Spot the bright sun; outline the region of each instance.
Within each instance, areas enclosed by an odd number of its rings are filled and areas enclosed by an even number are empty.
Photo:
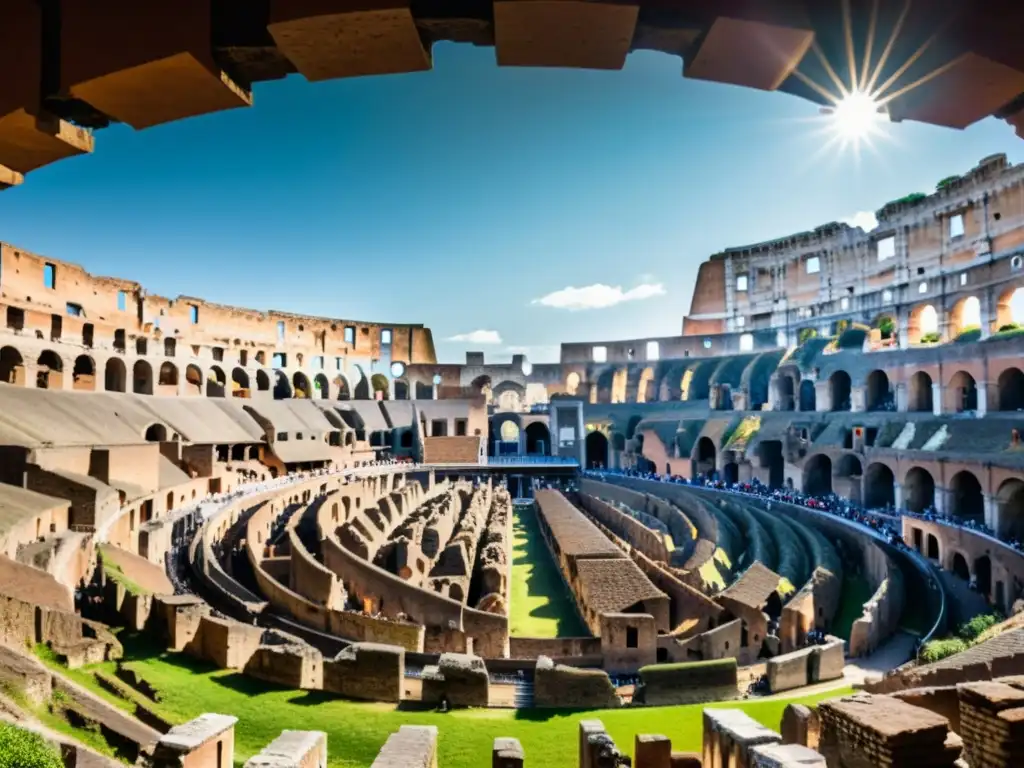
[[[879,124],[885,117],[880,113],[878,102],[868,94],[861,91],[854,91],[843,98],[830,110],[835,129],[844,139],[855,140],[866,138],[877,130]]]

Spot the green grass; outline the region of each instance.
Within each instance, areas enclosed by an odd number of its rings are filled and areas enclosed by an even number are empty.
[[[873,593],[868,582],[863,576],[844,573],[840,602],[839,607],[833,621],[832,634],[843,639],[849,639],[853,622],[862,616],[864,603],[871,598]]]
[[[115,563],[108,553],[108,548],[102,546],[100,550],[104,573],[108,579],[122,586],[129,594],[136,595],[145,595],[150,594],[150,592],[129,578],[127,576],[119,565]]]
[[[495,736],[510,736],[519,738],[532,765],[572,765],[576,759],[578,721],[588,718],[600,718],[624,752],[633,752],[633,739],[636,733],[662,733],[672,738],[674,750],[700,750],[703,705],[590,711],[484,709],[454,711],[447,714],[396,708],[392,705],[346,701],[322,693],[280,689],[230,671],[216,670],[181,654],[159,654],[131,637],[125,637],[126,664],[161,692],[160,704],[148,703],[149,709],[175,723],[185,722],[207,711],[237,715],[235,765],[240,765],[270,742],[284,729],[318,729],[328,733],[329,767],[370,766],[387,737],[402,725],[436,725],[439,730],[439,764],[447,768],[470,768],[488,760]],[[808,705],[851,692],[849,688],[799,699],[767,699],[754,702],[727,702],[713,706],[742,708],[759,721],[777,731],[784,707],[795,700]],[[88,686],[113,702],[117,698],[93,685]],[[96,666],[112,673],[115,665],[106,662]],[[74,677],[91,676],[88,670],[79,670]]]
[[[535,510],[516,507],[514,511],[513,528],[513,563],[510,602],[510,633],[515,636],[534,637],[578,637],[590,634],[582,623],[576,610],[574,599],[567,589],[540,531]]]

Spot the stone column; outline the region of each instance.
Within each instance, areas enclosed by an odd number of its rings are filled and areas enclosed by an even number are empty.
[[[580,720],[579,727],[579,757],[578,768],[592,768],[591,752],[589,742],[590,736],[604,733],[605,730],[602,721],[595,719]]]
[[[937,383],[932,383],[933,414],[937,416],[942,415],[943,411],[943,388],[941,384]]]
[[[866,410],[866,387],[851,387],[851,412],[862,412]]]
[[[903,350],[908,349],[910,345],[909,340],[909,314],[905,313],[900,313],[897,321],[898,325],[897,333],[899,348]]]
[[[671,741],[665,735],[646,735],[636,734],[635,739],[635,744],[633,768],[671,768],[672,756]]]
[[[904,490],[902,485],[898,482],[894,482],[894,505],[897,510],[903,509],[904,504]]]
[[[979,382],[976,384],[977,390],[977,409],[976,413],[979,418],[983,417],[987,414],[988,406],[988,382]]]
[[[494,739],[492,755],[492,768],[523,768],[525,757],[524,752],[518,739],[514,738],[504,738],[500,737]]]
[[[934,507],[937,514],[942,515],[946,515],[948,489],[936,487],[934,493]]]
[[[815,382],[815,399],[817,412],[829,412],[832,408],[831,395],[828,380]]]
[[[1001,510],[996,496],[984,495],[984,516],[985,524],[998,533],[1001,529]]]
[[[899,383],[896,387],[896,406],[898,412],[907,412],[908,408],[908,398],[907,385],[904,383]]]

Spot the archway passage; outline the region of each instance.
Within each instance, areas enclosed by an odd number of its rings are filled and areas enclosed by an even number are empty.
[[[657,400],[657,395],[655,389],[654,369],[649,367],[644,369],[639,380],[637,388],[636,402],[641,403],[651,402]]]
[[[757,445],[760,467],[768,469],[768,484],[770,488],[781,488],[784,483],[784,460],[781,440],[764,440]]]
[[[162,442],[167,441],[167,431],[165,426],[157,423],[149,426],[145,433],[145,440],[148,442]]]
[[[77,391],[94,391],[96,387],[96,370],[94,361],[89,355],[79,355],[75,361],[72,374],[73,378],[73,389]]]
[[[799,391],[799,410],[805,412],[812,412],[816,411],[816,390],[813,382],[808,379],[801,380]]]
[[[541,422],[533,422],[527,426],[525,431],[526,437],[526,452],[530,455],[548,455],[550,452],[550,434],[546,425]]]
[[[44,350],[37,359],[37,389],[63,389],[63,362],[57,353],[50,350]]]
[[[16,348],[8,346],[0,349],[0,382],[20,386],[25,386],[25,371],[23,358],[20,352]]]
[[[213,397],[222,398],[226,396],[226,391],[227,379],[224,370],[218,366],[214,365],[209,369],[206,384],[206,397]]]
[[[1024,287],[1016,286],[1010,286],[1000,297],[997,303],[996,330],[1011,329],[1017,326],[1024,325]]]
[[[739,469],[738,464],[734,461],[726,462],[723,468],[723,478],[726,483],[731,485],[737,483],[739,479]]]
[[[981,329],[981,307],[980,300],[975,296],[968,296],[957,302],[950,314],[951,338],[955,339],[967,331]]]
[[[142,394],[153,395],[153,375],[152,368],[149,363],[143,360],[138,360],[133,367],[133,392],[137,394]]]
[[[261,369],[256,372],[256,377],[257,391],[269,391],[271,388],[271,377],[265,370]]]
[[[975,559],[974,568],[974,572],[977,591],[984,595],[989,596],[992,588],[992,571],[991,560],[989,556],[984,555]]]
[[[717,465],[717,451],[712,439],[706,436],[699,439],[695,447],[694,462],[694,475],[701,475],[710,476],[715,472]]]
[[[785,411],[794,411],[797,407],[795,378],[790,375],[780,375],[776,380],[776,385],[778,410]]]
[[[395,400],[410,400],[410,390],[409,383],[405,380],[396,380],[394,386]]]
[[[891,508],[895,506],[895,480],[894,473],[888,465],[880,462],[869,464],[864,476],[864,504],[871,509]]]
[[[496,447],[498,455],[507,454],[518,454],[520,451],[519,445],[521,434],[520,426],[513,419],[507,419],[500,424],[498,431],[499,439],[499,445]]]
[[[185,379],[186,384],[185,389],[186,394],[193,395],[203,395],[203,375],[201,369],[192,363],[186,366]]]
[[[250,378],[247,372],[243,368],[237,367],[232,370],[232,396],[240,398],[249,398],[250,394]]]
[[[607,468],[609,443],[607,438],[602,432],[594,430],[588,434],[585,441],[586,465],[589,468]]]
[[[105,365],[104,380],[104,388],[106,391],[119,392],[125,392],[127,375],[125,363],[119,358],[115,357],[107,360]]]
[[[161,388],[167,388],[174,391],[168,392],[164,392],[161,394],[176,394],[176,390],[178,385],[178,371],[176,366],[168,361],[161,364],[159,371],[158,384]]]
[[[954,475],[950,482],[950,507],[949,511],[951,515],[962,520],[984,522],[984,499],[981,484],[973,473],[965,470]]]
[[[831,398],[831,412],[851,411],[851,379],[848,373],[842,370],[837,370],[829,377],[829,390]]]
[[[299,370],[293,374],[292,380],[293,390],[293,397],[297,399],[306,399],[310,398],[311,389],[308,377]]]
[[[576,372],[570,372],[566,378],[566,394],[571,395],[576,395],[580,382],[580,375]]]
[[[313,385],[314,391],[318,399],[330,399],[330,386],[326,375],[322,373],[315,375]]]
[[[867,376],[865,394],[865,407],[867,411],[878,411],[895,410],[888,376],[883,370],[874,370]]]
[[[959,371],[951,378],[949,388],[950,404],[950,410],[957,413],[978,411],[978,395],[976,381],[972,375],[964,371]]]
[[[1000,486],[997,493],[998,513],[998,532],[1004,539],[1024,542],[1024,481],[1017,479],[1008,479]]]
[[[280,370],[275,370],[274,375],[274,388],[273,393],[274,399],[289,399],[292,395],[292,391],[291,384],[286,374]]]
[[[935,484],[932,475],[926,470],[920,467],[913,467],[907,473],[904,480],[904,502],[906,509],[912,512],[920,513],[934,506],[935,492]]]
[[[930,413],[934,411],[933,391],[933,382],[931,377],[927,372],[919,371],[912,376],[909,384],[907,405],[908,411]]]
[[[816,454],[805,462],[803,474],[803,493],[814,496],[823,496],[832,493],[832,461],[826,454]]]
[[[998,378],[998,410],[1003,411],[1017,411],[1024,410],[1024,372],[1014,366],[1003,371]]]
[[[952,572],[959,578],[965,581],[970,581],[970,571],[965,557],[960,552],[956,552],[953,557],[952,564]]]
[[[910,314],[908,325],[908,340],[911,344],[928,343],[938,341],[939,335],[938,313],[935,307],[930,304],[917,306]]]
[[[389,382],[386,376],[380,373],[372,374],[371,383],[374,393],[374,398],[378,400],[389,400]]]
[[[360,378],[355,387],[354,395],[354,399],[359,400],[370,400],[370,383],[366,377],[360,373]]]

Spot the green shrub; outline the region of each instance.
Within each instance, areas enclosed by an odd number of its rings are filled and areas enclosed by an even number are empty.
[[[981,336],[981,328],[976,326],[971,326],[963,329],[958,335],[955,340],[958,343],[972,343],[980,340]]]
[[[18,728],[8,724],[0,723],[0,768],[63,768],[63,763],[58,752],[43,740],[38,734]]]
[[[921,652],[921,661],[927,664],[936,662],[966,650],[969,646],[965,641],[960,638],[947,638],[949,639],[935,640],[926,643]]]
[[[807,327],[800,330],[798,336],[798,344],[802,345],[810,339],[817,337],[817,329]]]
[[[998,332],[1006,332],[1013,331],[1021,329],[1021,325],[1015,322],[1011,322],[1003,325],[998,328]]]
[[[844,349],[861,349],[867,336],[867,331],[861,328],[850,328],[842,333],[837,340],[837,347]]]
[[[893,318],[889,316],[880,317],[876,327],[879,329],[882,339],[888,339],[892,337],[895,331],[895,322]]]
[[[937,331],[932,331],[921,336],[920,341],[922,343],[938,343],[941,339],[941,334]]]
[[[947,187],[959,181],[961,177],[956,175],[955,175],[944,178],[937,183],[936,190],[937,192],[941,191]]]
[[[958,632],[959,637],[965,641],[971,643],[977,640],[979,636],[991,627],[1003,620],[998,614],[985,614],[976,616],[966,623],[961,626]]]

